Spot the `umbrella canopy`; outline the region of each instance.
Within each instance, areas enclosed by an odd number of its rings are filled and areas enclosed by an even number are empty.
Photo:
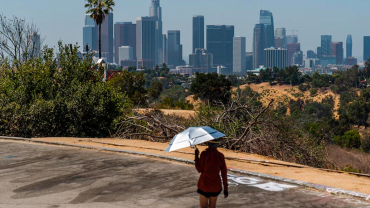
[[[178,134],[174,137],[165,151],[165,153],[169,152],[188,147],[192,147],[199,144],[226,136],[226,135],[210,127],[206,126],[202,127],[191,127],[184,131]]]

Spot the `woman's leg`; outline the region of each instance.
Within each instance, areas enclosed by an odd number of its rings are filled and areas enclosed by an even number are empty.
[[[216,208],[217,201],[218,197],[211,197],[209,203],[209,208]]]
[[[209,202],[208,201],[209,199],[204,196],[200,194],[199,193],[200,199],[200,208],[208,208],[209,206]]]

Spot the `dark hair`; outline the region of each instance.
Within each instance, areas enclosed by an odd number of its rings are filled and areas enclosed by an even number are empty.
[[[216,148],[220,145],[218,143],[214,143],[208,142],[208,147],[211,148]]]

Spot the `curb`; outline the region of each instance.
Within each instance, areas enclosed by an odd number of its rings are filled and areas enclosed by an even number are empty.
[[[370,195],[352,191],[336,188],[328,186],[311,183],[296,180],[280,177],[249,171],[235,169],[229,168],[228,171],[238,174],[255,177],[261,178],[267,180],[282,182],[307,188],[315,190],[332,194],[349,196],[366,201],[370,201]],[[62,146],[78,148],[110,152],[127,154],[143,156],[177,162],[188,164],[194,164],[194,161],[180,158],[166,156],[140,152],[110,148],[101,148],[89,146],[81,145],[74,145],[65,143],[57,142],[49,142],[40,140],[36,140],[28,138],[8,137],[0,136],[0,140],[26,141],[29,142],[43,144]]]

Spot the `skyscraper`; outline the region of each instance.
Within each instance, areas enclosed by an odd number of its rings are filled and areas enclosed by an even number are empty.
[[[162,50],[163,45],[162,40],[163,42],[162,25],[162,10],[160,6],[160,0],[151,0],[150,14],[149,16],[154,18],[155,22],[155,53],[154,64],[157,65],[164,63],[163,54],[163,48]]]
[[[28,37],[28,41],[33,44],[32,45],[28,47],[28,56],[33,57],[39,57],[37,56],[41,55],[42,45],[41,36],[36,32],[31,32]]]
[[[277,28],[275,31],[275,47],[278,48],[282,48],[286,49],[287,45],[287,41],[286,30],[285,28]]]
[[[233,73],[237,74],[242,75],[246,74],[246,38],[244,37],[234,37],[233,40]]]
[[[182,46],[180,42],[180,31],[178,30],[169,30],[168,33],[168,56],[167,54],[168,60],[168,65],[174,68],[183,65],[182,56]]]
[[[208,52],[206,49],[201,49],[197,48],[194,53],[189,55],[189,65],[193,67],[195,72],[208,73],[210,73],[210,70],[213,66],[213,55],[209,53]]]
[[[119,56],[118,61],[115,62],[121,64],[121,61],[125,60],[130,61],[134,60],[134,52],[133,47],[129,46],[121,46],[120,48],[119,46],[118,52]]]
[[[265,28],[264,24],[256,24],[254,29],[253,48],[253,67],[256,68],[260,68],[258,67],[264,64],[264,50],[266,47],[266,39]]]
[[[168,48],[168,41],[167,36],[168,35],[164,34],[162,35],[163,39],[162,37],[162,42],[163,48],[162,46],[163,53],[162,51],[163,57],[163,64],[164,62],[167,66],[168,62],[167,54]]]
[[[287,43],[292,43],[293,44],[298,43],[298,36],[296,35],[287,35]]]
[[[85,17],[85,25],[83,28],[83,41],[84,51],[86,51],[85,45],[88,44],[90,49],[94,51],[98,51],[98,28],[96,25],[95,21],[91,18],[89,14],[86,14]]]
[[[96,22],[90,17],[90,14],[85,14],[85,26],[90,25],[96,26]]]
[[[234,30],[234,26],[218,25],[207,25],[207,49],[209,53],[213,54],[213,64],[214,66],[218,66],[222,65],[228,68],[228,69],[232,69],[233,65],[233,44]]]
[[[312,50],[308,50],[307,53],[307,59],[312,59],[316,58],[315,52]]]
[[[193,52],[195,52],[195,49],[200,48],[198,49],[204,48],[204,16],[198,15],[197,15],[193,17]]]
[[[260,13],[260,24],[264,24],[265,28],[266,38],[266,48],[273,47],[275,47],[275,42],[274,44],[275,39],[274,32],[274,22],[273,15],[270,11],[266,10],[261,10]]]
[[[253,70],[253,53],[251,52],[246,52],[246,70],[248,73],[248,70]]]
[[[137,61],[141,60],[141,61],[145,60],[149,60],[152,62],[145,62],[148,63],[154,63],[154,62],[156,51],[155,45],[156,23],[155,19],[151,17],[138,17],[136,23],[136,51]],[[152,68],[154,67],[153,65]]]
[[[323,57],[322,50],[322,48],[321,47],[317,47],[317,58],[320,59]]]
[[[366,61],[370,58],[370,36],[364,36],[364,47],[363,60]]]
[[[264,57],[265,61],[264,66],[269,68],[273,68],[276,67],[280,69],[285,69],[288,65],[288,53],[287,49],[283,49],[279,48],[280,49],[272,48],[267,48],[265,49],[264,50]]]
[[[303,65],[303,53],[302,51],[299,51],[295,52],[292,56],[291,66],[292,65],[297,65],[299,66]]]
[[[114,34],[115,40],[114,38],[115,45],[114,43],[115,49],[115,63],[120,64],[119,51],[119,47],[124,46],[128,46],[132,47],[133,51],[133,59],[136,60],[136,25],[131,22],[117,22],[114,26]]]
[[[331,55],[336,56],[336,64],[338,65],[342,65],[344,60],[343,58],[344,54],[343,49],[343,42],[332,42],[331,49]]]
[[[350,35],[347,36],[346,45],[346,56],[347,58],[352,57],[352,36]]]
[[[332,36],[330,35],[322,35],[321,38],[321,49],[323,57],[325,55],[331,55],[331,48]]]
[[[106,57],[107,58],[107,62],[112,63],[113,61],[114,54],[113,53],[113,13],[109,13],[105,18],[101,26],[101,45],[102,57]],[[99,31],[98,28],[97,31]]]
[[[301,51],[300,48],[300,43],[289,43],[287,44],[288,56],[288,66],[292,65],[293,63],[293,58],[294,54],[300,51]]]
[[[83,27],[83,43],[85,53],[86,51],[85,45],[88,44],[89,48],[94,51],[98,51],[98,48],[97,43],[98,45],[97,39],[98,41],[97,35],[98,37],[97,27],[94,25],[87,25]]]

